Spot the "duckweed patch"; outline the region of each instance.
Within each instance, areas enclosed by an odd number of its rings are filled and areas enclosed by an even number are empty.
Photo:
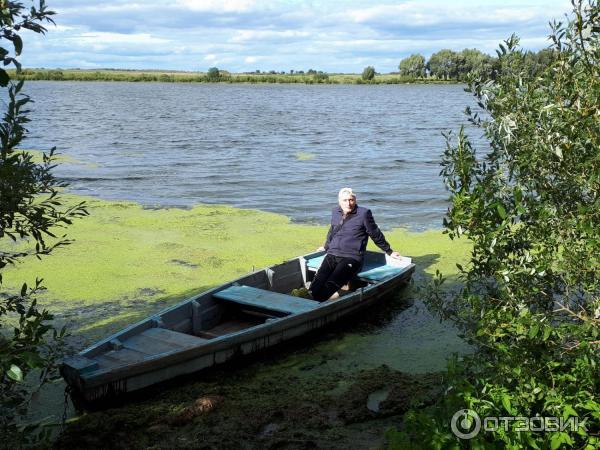
[[[59,164],[64,164],[82,166],[88,168],[96,168],[98,164],[83,161],[72,157],[72,156],[60,153],[56,153],[54,157],[54,163]],[[43,160],[43,154],[45,153],[49,154],[49,150],[45,152],[41,150],[25,149],[17,149],[20,151],[28,153],[32,155],[32,158],[35,163],[41,163]]]
[[[305,161],[314,159],[316,155],[312,153],[306,152],[298,152],[294,154],[295,158],[300,161]]]
[[[71,320],[71,330],[75,332],[104,329],[106,333],[117,330],[110,323],[123,324],[121,314],[131,318],[131,310],[149,313],[248,272],[312,251],[323,243],[327,227],[291,223],[288,217],[271,213],[219,205],[198,205],[190,209],[167,208],[163,209],[147,209],[136,203],[121,201],[109,201],[73,195],[64,195],[65,200],[74,204],[84,200],[88,203],[90,216],[75,222],[68,229],[68,237],[75,241],[72,245],[57,249],[52,255],[41,260],[31,260],[4,272],[4,287],[18,289],[24,280],[31,285],[37,276],[43,277],[48,290],[39,301],[60,317],[76,311],[76,318]],[[402,254],[412,256],[418,267],[417,279],[428,276],[438,269],[446,274],[456,272],[455,262],[463,262],[469,248],[461,242],[452,242],[438,230],[416,233],[395,229],[385,232],[390,244]]]

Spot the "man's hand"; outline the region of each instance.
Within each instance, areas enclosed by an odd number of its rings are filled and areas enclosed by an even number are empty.
[[[320,246],[320,247],[315,250],[317,251],[325,251],[325,248],[322,246]]]
[[[398,253],[399,252],[393,251],[395,252],[392,252],[389,256],[396,259],[401,259],[402,257],[403,256]]]

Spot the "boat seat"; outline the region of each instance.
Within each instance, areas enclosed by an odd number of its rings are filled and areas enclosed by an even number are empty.
[[[207,340],[199,337],[158,327],[145,330],[140,333],[130,337],[122,342],[123,348],[133,350],[145,354],[152,355],[179,350],[190,347],[194,347],[206,342]]]
[[[410,265],[403,267],[370,262],[365,262],[365,264],[361,271],[355,276],[360,280],[372,283],[382,281],[393,276],[401,273],[408,269]],[[316,272],[320,266],[325,256],[325,254],[306,260],[308,270]]]
[[[317,256],[306,260],[307,268],[312,271],[316,272],[322,263],[326,255],[327,254],[322,254],[324,255]]]
[[[213,294],[214,298],[256,308],[261,308],[276,312],[288,314],[295,314],[309,311],[319,306],[319,302],[311,300],[247,286],[241,285],[234,285]]]
[[[373,283],[385,280],[391,277],[401,273],[409,269],[410,266],[401,267],[388,265],[375,265],[370,268],[367,264],[362,271],[357,274],[357,278],[361,280]]]

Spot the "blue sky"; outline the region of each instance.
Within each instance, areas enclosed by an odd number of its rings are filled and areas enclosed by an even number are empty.
[[[25,49],[21,59],[25,67],[68,68],[102,68],[204,70],[214,66],[234,72],[261,70],[307,70],[311,68],[331,72],[360,72],[368,64],[383,73],[397,70],[399,61],[412,53],[421,53],[426,57],[443,48],[458,50],[472,47],[493,55],[499,43],[513,32],[520,36],[523,48],[537,50],[547,46],[548,22],[553,19],[562,20],[571,9],[569,0],[497,0],[447,1],[438,0],[408,1],[373,0],[369,1],[277,0],[136,0],[47,0],[48,7],[56,11],[56,27],[50,26],[45,37],[24,33]]]

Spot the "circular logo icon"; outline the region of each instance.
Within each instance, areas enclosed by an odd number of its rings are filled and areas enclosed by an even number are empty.
[[[470,409],[463,409],[456,412],[451,419],[451,428],[453,433],[460,439],[470,439],[476,436],[479,432],[481,428],[481,422],[480,418],[476,412]]]

